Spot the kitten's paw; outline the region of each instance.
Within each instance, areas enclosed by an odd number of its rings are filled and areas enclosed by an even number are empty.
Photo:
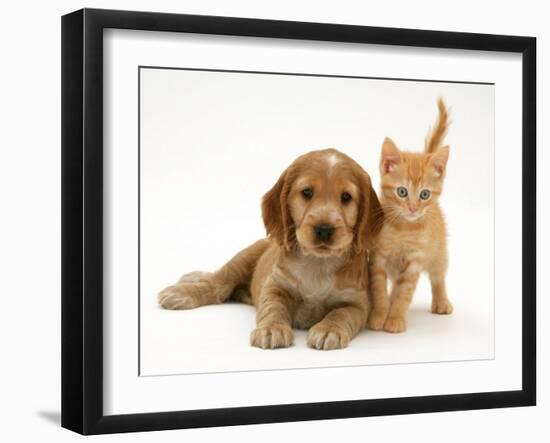
[[[369,315],[367,324],[370,329],[375,330],[381,330],[383,327],[387,317],[387,311],[379,311],[373,310]]]
[[[271,326],[259,327],[253,330],[250,336],[250,344],[255,347],[266,349],[284,348],[292,345],[294,339],[291,327],[286,325],[269,325]]]
[[[165,309],[175,310],[182,309],[191,309],[200,305],[199,301],[196,295],[193,291],[192,284],[187,285],[173,285],[166,288],[158,294],[158,303]]]
[[[339,349],[347,347],[351,339],[346,332],[336,327],[324,324],[321,322],[314,325],[308,332],[306,341],[309,347],[319,350],[328,350]]]
[[[396,317],[388,317],[385,322],[383,328],[386,332],[397,333],[403,332],[406,331],[407,327],[406,321],[404,318]]]
[[[451,302],[447,299],[441,299],[439,300],[434,300],[432,301],[431,312],[435,314],[446,315],[451,314],[453,311],[453,306]]]

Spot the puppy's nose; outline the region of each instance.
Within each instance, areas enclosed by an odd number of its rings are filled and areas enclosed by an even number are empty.
[[[334,232],[334,226],[330,224],[319,224],[314,226],[315,233],[317,238],[318,239],[322,241],[329,241],[332,236]]]

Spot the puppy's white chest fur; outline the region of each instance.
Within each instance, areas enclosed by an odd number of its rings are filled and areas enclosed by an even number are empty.
[[[343,260],[337,257],[333,257],[326,259],[315,257],[303,257],[288,264],[286,273],[276,268],[274,276],[278,284],[286,290],[297,300],[298,304],[293,316],[294,326],[298,328],[308,328],[322,319],[328,311],[330,306],[348,297],[354,293],[354,289],[338,289],[336,285],[335,272],[340,267]]]
[[[307,302],[321,302],[334,295],[335,287],[335,277],[334,279],[335,266],[331,263],[326,263],[327,260],[304,259],[289,266],[289,270],[295,280],[291,289],[295,296]]]

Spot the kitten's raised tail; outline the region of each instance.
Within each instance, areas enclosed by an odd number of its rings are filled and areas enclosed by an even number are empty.
[[[439,113],[437,122],[434,128],[430,130],[425,140],[425,152],[429,154],[434,152],[442,146],[444,138],[447,132],[450,123],[448,113],[444,100],[440,97],[437,103]]]

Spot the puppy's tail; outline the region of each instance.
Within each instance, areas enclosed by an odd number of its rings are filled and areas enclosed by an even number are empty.
[[[205,273],[197,272],[185,275],[175,284],[164,289],[158,296],[158,302],[164,309],[189,309],[204,305],[222,303],[230,299],[241,302],[251,304],[249,285],[257,263],[260,258],[269,246],[270,240],[264,239],[256,242],[238,253],[216,272],[212,273]]]
[[[448,111],[444,102],[443,98],[439,97],[437,104],[439,113],[438,115],[438,119],[434,128],[430,130],[425,140],[425,152],[429,154],[434,152],[440,148],[443,144],[443,140],[447,132],[449,124],[450,126]]]

